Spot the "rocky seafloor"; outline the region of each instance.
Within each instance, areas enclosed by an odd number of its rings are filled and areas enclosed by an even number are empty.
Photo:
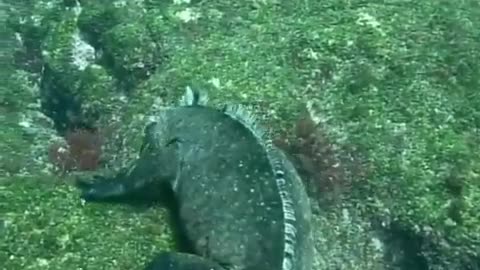
[[[0,4],[1,35],[0,68],[0,260],[4,269],[139,269],[160,250],[175,249],[175,242],[165,209],[158,207],[84,204],[71,184],[74,177],[106,172],[124,165],[136,156],[146,117],[158,107],[173,104],[188,86],[207,90],[214,105],[232,102],[251,106],[265,126],[272,130],[275,142],[291,156],[305,180],[313,204],[316,247],[315,270],[475,270],[480,269],[480,77],[480,4],[474,0],[456,1],[276,1],[177,0],[171,1],[137,0],[109,1],[87,0],[18,1],[2,0]]]

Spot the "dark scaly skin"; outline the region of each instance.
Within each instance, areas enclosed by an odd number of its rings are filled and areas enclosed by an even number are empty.
[[[164,110],[157,119],[146,127],[144,144],[139,158],[132,167],[113,178],[91,183],[81,183],[82,197],[88,201],[99,201],[127,195],[133,192],[160,182],[167,183],[173,192],[179,208],[180,221],[185,228],[186,236],[193,246],[194,254],[162,252],[145,269],[198,270],[216,269],[267,270],[281,270],[285,245],[284,238],[285,229],[282,202],[272,166],[270,162],[273,154],[280,161],[287,180],[287,190],[292,197],[296,220],[294,225],[296,230],[295,255],[292,259],[292,270],[310,270],[313,251],[310,228],[310,211],[307,197],[296,172],[292,165],[279,150],[274,149],[268,153],[262,143],[241,123],[220,111],[212,108],[194,105],[177,107]]]

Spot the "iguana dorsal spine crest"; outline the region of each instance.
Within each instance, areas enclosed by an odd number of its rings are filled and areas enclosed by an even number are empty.
[[[254,135],[265,150],[274,174],[281,201],[283,212],[284,234],[284,246],[282,262],[282,270],[291,270],[293,263],[292,261],[295,255],[295,248],[297,230],[294,225],[296,220],[295,213],[291,196],[288,191],[285,175],[282,162],[278,156],[277,151],[267,131],[260,126],[256,117],[247,107],[239,104],[227,105],[223,108],[223,113],[240,123]],[[203,91],[193,90],[188,86],[185,92],[179,102],[181,106],[207,106],[208,100],[207,93]]]

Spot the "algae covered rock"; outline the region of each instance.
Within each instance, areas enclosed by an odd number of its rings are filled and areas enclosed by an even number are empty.
[[[313,120],[326,139],[316,140],[320,150],[327,145],[330,150],[309,158],[309,153],[290,153],[303,158],[304,171],[315,171],[308,183],[319,185],[323,193],[309,192],[318,204],[314,215],[317,255],[316,269],[327,267],[339,269],[478,269],[480,220],[475,206],[479,204],[479,155],[480,101],[478,93],[479,50],[476,45],[479,38],[479,10],[477,1],[428,1],[412,4],[353,1],[253,1],[246,3],[221,0],[205,1],[21,1],[5,0],[10,50],[2,55],[12,56],[6,63],[13,63],[8,72],[1,68],[3,82],[0,88],[1,132],[1,173],[7,175],[41,171],[49,166],[42,155],[51,139],[73,128],[84,128],[106,134],[102,164],[102,169],[122,167],[127,160],[133,160],[142,144],[141,135],[152,106],[160,108],[176,100],[185,87],[199,85],[210,92],[212,102],[218,104],[228,101],[252,105],[268,126],[279,133],[288,132],[302,108],[307,107]],[[341,179],[341,192],[326,192],[322,184]],[[292,133],[287,133],[287,141],[302,140]],[[317,168],[313,160],[332,160]],[[341,172],[337,178],[329,178],[332,172]]]
[[[3,269],[26,269],[33,268],[58,270],[68,268],[124,268],[135,269],[138,262],[143,262],[160,247],[167,250],[172,249],[171,232],[167,225],[167,221],[162,218],[166,214],[160,209],[154,209],[144,210],[121,206],[110,209],[95,206],[86,208],[77,198],[77,194],[72,186],[47,180],[52,176],[45,174],[32,177],[14,177],[7,179],[0,178],[0,257]],[[118,237],[123,235],[129,238]]]

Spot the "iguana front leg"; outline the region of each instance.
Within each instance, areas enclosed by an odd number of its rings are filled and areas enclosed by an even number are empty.
[[[144,188],[148,187],[155,182],[167,181],[173,178],[177,172],[178,166],[176,160],[175,150],[173,146],[168,146],[162,149],[156,149],[156,151],[145,151],[135,163],[129,168],[119,173],[113,177],[98,177],[94,182],[81,180],[77,181],[77,186],[82,192],[81,197],[88,201],[103,201],[125,197]]]
[[[90,181],[80,180],[76,182],[77,186],[81,191],[81,198],[87,201],[104,201],[112,199],[116,199],[126,197],[136,191],[144,187],[151,181],[150,177],[146,178],[138,178],[132,177],[127,173],[120,173],[113,177],[94,177],[95,181]]]
[[[148,264],[145,270],[227,270],[215,262],[214,262],[203,257],[197,255],[185,253],[173,252],[163,252],[156,256],[153,261]]]

